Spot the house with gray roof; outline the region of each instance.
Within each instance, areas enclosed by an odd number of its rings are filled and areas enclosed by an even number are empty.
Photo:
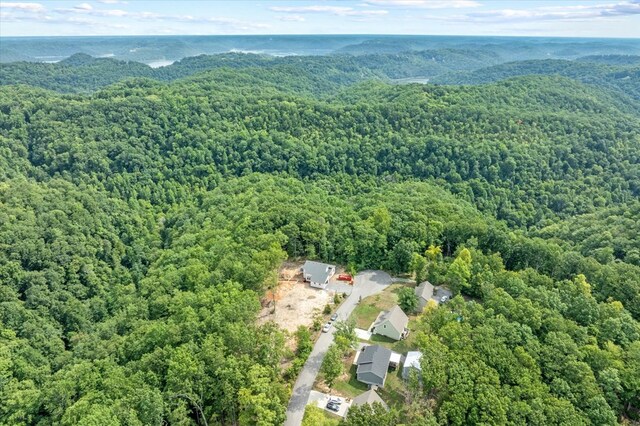
[[[379,403],[386,409],[388,410],[388,406],[376,392],[374,389],[369,389],[369,390],[359,395],[352,400],[352,405],[361,406],[367,404]]]
[[[415,293],[418,299],[418,311],[423,311],[429,300],[431,300],[434,294],[435,288],[429,281],[425,281],[415,288]]]
[[[304,280],[309,283],[311,287],[320,288],[325,289],[328,284],[330,278],[335,274],[336,266],[313,261],[306,261],[302,267],[302,271]]]
[[[358,357],[356,375],[358,381],[365,383],[371,386],[383,386],[385,381],[392,351],[379,345],[374,345],[364,347]]]
[[[395,340],[400,340],[406,336],[408,322],[409,320],[407,316],[397,304],[390,310],[381,312],[373,324],[372,333],[385,336]]]

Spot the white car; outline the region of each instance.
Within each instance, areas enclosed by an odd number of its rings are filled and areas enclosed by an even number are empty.
[[[445,295],[441,297],[440,300],[441,303],[446,303],[449,299],[450,298],[446,295]]]
[[[326,323],[322,328],[322,332],[326,332],[325,333],[329,331],[332,325],[330,322]]]

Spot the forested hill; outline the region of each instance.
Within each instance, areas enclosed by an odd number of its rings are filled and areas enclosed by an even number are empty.
[[[411,54],[377,62],[374,56],[277,59],[251,55],[200,57],[155,70],[140,64],[76,56],[61,64],[3,64],[0,91],[0,424],[77,425],[219,424],[268,426],[282,424],[291,387],[304,360],[301,340],[293,351],[285,345],[285,334],[272,323],[256,324],[263,292],[275,285],[277,269],[285,259],[319,259],[357,270],[379,268],[449,286],[455,296],[447,304],[429,310],[412,324],[417,349],[424,353],[424,380],[402,394],[388,413],[366,413],[364,422],[350,416],[343,424],[470,425],[613,425],[640,418],[640,264],[637,219],[640,190],[640,116],[634,99],[620,101],[618,88],[559,75],[525,75],[473,86],[387,83],[400,64],[445,67],[427,55]]]
[[[575,61],[561,60],[533,60],[505,63],[489,67],[466,72],[454,72],[437,76],[431,82],[438,84],[480,84],[493,82],[516,76],[533,75],[555,75],[567,77],[589,84],[614,90],[621,98],[632,97],[636,102],[640,101],[640,64],[630,56],[614,57],[606,56],[586,57]]]
[[[26,84],[66,93],[91,92],[126,79],[142,77],[167,82],[219,69],[242,70],[255,69],[254,74],[262,75],[267,86],[280,81],[279,89],[288,89],[287,83],[291,82],[293,89],[320,95],[326,95],[359,82],[371,80],[398,82],[417,80],[450,85],[489,83],[517,76],[536,75],[562,76],[614,92],[619,104],[640,109],[640,69],[635,56],[623,55],[586,56],[573,60],[527,60],[507,63],[503,56],[490,49],[469,50],[453,49],[438,49],[393,53],[372,53],[359,55],[305,56],[276,57],[264,55],[234,53],[188,57],[164,67],[152,68],[141,63],[104,58],[94,58],[85,54],[76,54],[57,63],[14,62],[0,64],[0,85]],[[297,76],[308,81],[303,86],[297,81]],[[241,73],[246,76],[252,73]]]
[[[64,96],[7,86],[1,93],[6,132],[19,136],[7,150],[5,174],[28,170],[33,177],[65,175],[76,181],[86,180],[125,197],[143,198],[156,203],[183,201],[190,191],[214,188],[221,178],[253,172],[285,172],[305,178],[343,173],[400,179],[436,179],[452,191],[513,226],[537,226],[555,218],[591,212],[595,208],[622,203],[639,195],[638,169],[640,120],[635,112],[619,108],[614,94],[557,77],[523,77],[490,85],[470,87],[445,87],[417,85],[396,86],[368,83],[347,89],[331,99],[320,100],[307,94],[319,85],[310,74],[274,73],[273,69],[232,72],[223,68],[169,85],[137,80],[119,84],[89,96]]]
[[[373,54],[358,56],[345,55],[325,56],[296,56],[276,57],[265,55],[232,53],[215,55],[203,55],[185,58],[166,67],[152,68],[141,63],[102,58],[94,58],[85,54],[77,54],[57,63],[42,63],[20,62],[0,64],[0,84],[27,84],[63,92],[83,92],[92,91],[129,77],[145,77],[163,81],[168,81],[192,75],[203,71],[221,68],[242,69],[257,67],[263,70],[282,71],[314,76],[325,81],[333,81],[344,85],[373,78],[395,79],[417,76],[428,78],[454,70],[470,70],[500,62],[499,58],[490,52],[476,52],[468,50],[442,49],[433,51],[405,52],[390,54]]]

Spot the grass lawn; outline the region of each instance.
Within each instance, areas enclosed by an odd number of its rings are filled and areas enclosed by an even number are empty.
[[[348,397],[353,398],[368,390],[368,386],[356,380],[356,366],[351,365],[348,371],[348,380],[341,380],[337,381],[334,385],[334,389],[342,395]]]
[[[389,371],[386,378],[384,387],[377,391],[381,398],[390,406],[400,406],[404,404],[405,400],[404,391],[405,393],[406,387],[401,375],[402,368],[398,367],[395,371]]]
[[[368,329],[381,311],[388,310],[398,303],[397,291],[408,285],[401,283],[394,283],[379,294],[363,299],[354,310],[350,317],[355,320],[357,328]],[[405,403],[406,386],[401,376],[401,365],[396,370],[388,372],[384,387],[378,390],[379,395],[390,406],[399,406]],[[357,367],[351,364],[353,358],[349,357],[345,365],[346,374],[336,381],[333,388],[336,392],[347,397],[353,398],[369,389],[367,385],[357,381],[356,371]],[[410,331],[407,339],[396,341],[385,336],[375,335],[371,337],[370,343],[381,345],[404,355],[408,351],[415,350],[415,332],[417,320],[416,316],[410,316],[408,327]]]
[[[406,352],[416,350],[416,344],[415,342],[416,336],[415,332],[416,328],[417,318],[414,316],[410,316],[409,319],[408,328],[410,332],[407,338],[399,341],[394,341],[390,344],[386,344],[382,341],[380,344],[387,347],[393,351],[406,355]],[[377,336],[380,337],[385,337],[383,336]]]
[[[379,344],[383,346],[391,348],[391,347],[398,342],[395,340],[385,336],[374,334],[371,337],[370,342],[372,343]]]
[[[351,317],[355,319],[357,328],[368,329],[372,323],[381,311],[389,309],[397,304],[397,293],[405,284],[393,284],[386,289],[380,294],[365,298],[354,310]],[[396,341],[385,336],[377,335],[371,335],[370,344],[378,344],[399,353],[404,354],[408,351],[415,350],[415,333],[417,317],[412,315],[409,319],[408,327],[410,331],[409,335],[405,340]]]
[[[364,304],[368,298],[362,301],[354,310],[350,316],[355,319],[356,323],[356,327],[367,330],[372,323],[377,317],[381,310],[374,305]]]
[[[350,316],[356,321],[356,327],[367,330],[381,311],[388,310],[397,304],[398,300],[397,292],[405,285],[402,284],[392,284],[381,293],[376,295],[370,296],[362,300]]]
[[[322,422],[321,425],[324,426],[337,426],[341,423],[342,419],[340,416],[331,413],[321,408],[317,407],[313,405],[307,405],[305,409],[305,413],[303,419],[303,423],[305,421],[309,422],[313,421],[315,423]],[[316,413],[320,413],[320,418],[318,418]]]
[[[389,371],[386,378],[384,388],[376,390],[382,399],[390,406],[394,405],[399,406],[403,404],[405,400],[404,394],[406,387],[401,375],[401,368],[399,367],[394,371]],[[351,366],[348,376],[339,379],[334,385],[333,390],[338,394],[345,397],[353,398],[368,390],[368,385],[357,381],[356,370],[356,366]]]
[[[406,352],[416,350],[415,335],[416,334],[410,333],[406,339],[398,341],[385,337],[386,336],[372,335],[370,342],[369,340],[370,344],[374,345],[376,344],[387,348],[395,352],[406,356]]]

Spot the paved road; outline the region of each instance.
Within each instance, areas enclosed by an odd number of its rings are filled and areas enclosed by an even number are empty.
[[[306,406],[315,380],[325,355],[333,340],[334,327],[329,332],[321,334],[294,385],[292,395],[288,405],[285,426],[297,426],[301,424]],[[379,293],[392,283],[392,279],[390,275],[382,271],[364,271],[356,275],[351,293],[337,311],[339,320],[346,320],[360,300],[371,295]]]

